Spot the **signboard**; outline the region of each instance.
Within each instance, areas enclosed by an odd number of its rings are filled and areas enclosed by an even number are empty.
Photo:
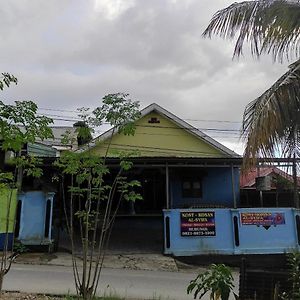
[[[285,214],[283,213],[260,212],[259,212],[249,212],[245,213],[240,213],[241,223],[243,225],[260,225],[264,226],[279,225],[284,225],[285,223]]]
[[[201,236],[205,237],[216,236],[215,223],[215,212],[205,212],[201,211],[197,212],[193,212],[189,211],[190,212],[182,212],[180,213],[181,221],[181,236]]]

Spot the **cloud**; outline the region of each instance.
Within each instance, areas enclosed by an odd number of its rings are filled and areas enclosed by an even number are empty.
[[[24,99],[34,99],[41,107],[68,110],[83,106],[93,107],[99,105],[99,101],[106,93],[122,91],[130,93],[131,97],[140,101],[142,106],[156,102],[184,119],[240,121],[246,104],[258,96],[274,82],[286,69],[287,65],[273,64],[269,57],[256,62],[248,55],[238,61],[232,59],[233,43],[219,39],[203,39],[201,35],[213,14],[220,9],[232,3],[227,0],[150,0],[131,0],[127,1],[115,0],[94,0],[80,1],[54,0],[41,3],[37,0],[10,0],[1,4],[0,37],[0,63],[3,71],[12,73],[18,77],[19,83],[17,87],[12,87],[1,94],[1,98],[10,101]],[[195,125],[204,129],[209,126],[239,129],[240,123],[199,122]],[[222,141],[232,143],[239,141],[236,134],[223,134],[216,132],[212,134]]]

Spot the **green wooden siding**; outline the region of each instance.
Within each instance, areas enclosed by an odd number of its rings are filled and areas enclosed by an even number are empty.
[[[9,220],[8,232],[10,233],[13,232],[14,228],[15,213],[16,209],[17,199],[17,189],[10,190],[6,189],[0,189],[0,233],[6,233],[6,230],[8,207],[10,207]]]
[[[199,137],[183,129],[167,117],[161,115],[154,111],[136,121],[136,131],[134,136],[126,136],[122,134],[115,134],[112,139],[109,154],[110,158],[116,156],[116,151],[139,151],[136,156],[149,157],[224,157],[229,156],[224,153]],[[108,144],[108,139],[99,142],[92,151],[100,155],[104,155]],[[147,122],[152,118],[157,118],[160,123],[151,123]]]

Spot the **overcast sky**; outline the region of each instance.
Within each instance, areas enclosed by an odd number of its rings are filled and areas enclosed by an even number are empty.
[[[207,129],[225,128],[230,129],[239,129],[245,105],[263,92],[287,69],[287,65],[274,64],[271,59],[267,57],[257,61],[246,55],[238,60],[232,60],[233,43],[216,38],[204,40],[201,35],[213,14],[219,9],[226,7],[234,1],[223,0],[58,0],[10,0],[1,2],[0,32],[1,36],[0,53],[1,72],[9,72],[18,77],[19,84],[8,89],[1,94],[1,100],[11,103],[15,100],[34,100],[41,108],[54,110],[40,110],[44,113],[63,116],[63,118],[74,118],[75,113],[55,110],[65,110],[72,111],[81,106],[94,107],[99,106],[101,98],[107,93],[122,92],[129,93],[132,99],[140,101],[142,108],[154,102],[158,104],[199,128],[237,152],[241,153],[237,132],[221,132]],[[212,122],[207,120],[231,121],[233,123],[223,122]],[[59,124],[72,125],[71,121]]]

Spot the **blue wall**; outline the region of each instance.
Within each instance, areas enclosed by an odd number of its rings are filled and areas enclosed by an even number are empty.
[[[18,238],[23,244],[28,245],[36,245],[47,244],[51,243],[52,212],[53,208],[53,201],[54,193],[45,193],[41,191],[31,191],[19,194],[18,199],[20,201],[22,201],[22,206],[20,218],[20,229]],[[46,208],[47,199],[51,201],[50,224],[48,233],[48,237],[45,237]]]
[[[178,174],[172,177],[170,181],[170,188],[171,208],[178,208],[189,207],[195,205],[220,205],[226,207],[234,207],[233,202],[232,179],[232,173],[230,167],[224,167],[216,168],[205,168],[205,175],[201,174],[202,170],[201,168],[194,170],[196,174],[198,169],[200,176],[202,179],[202,198],[182,198],[182,181],[184,180],[185,176],[189,174],[190,171],[187,167],[182,174]],[[239,169],[234,167],[234,175],[235,191],[237,202],[239,204]],[[197,178],[197,175],[194,174],[195,178]]]
[[[6,233],[0,233],[0,251],[2,251],[4,247],[6,237]],[[12,247],[13,237],[13,233],[7,233],[8,237],[7,236],[8,240],[8,249],[11,249]]]
[[[290,252],[295,249],[300,250],[298,236],[296,222],[296,216],[300,216],[300,211],[292,208],[248,208],[244,209],[176,209],[164,210],[164,224],[165,248],[164,253],[180,256],[211,254],[270,254]],[[181,212],[215,212],[215,236],[181,236]],[[240,220],[243,213],[266,213],[279,214],[284,215],[284,224],[266,226],[249,224],[245,224]],[[168,233],[167,218],[169,218],[169,246],[167,242]],[[236,236],[234,226],[234,217],[237,221]]]

